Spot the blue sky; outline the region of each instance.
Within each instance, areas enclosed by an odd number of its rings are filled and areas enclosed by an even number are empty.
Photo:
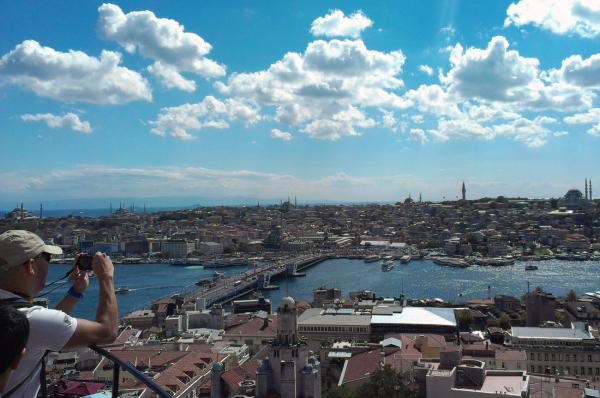
[[[544,197],[561,195],[573,186],[583,190],[584,177],[600,182],[600,4],[593,0],[520,0],[514,1],[243,2],[98,2],[86,1],[22,2],[0,1],[0,195],[7,201],[111,197],[140,197],[177,196],[283,198],[296,195],[300,200],[391,201],[422,193],[424,199],[455,198],[464,179],[470,197],[509,195]]]

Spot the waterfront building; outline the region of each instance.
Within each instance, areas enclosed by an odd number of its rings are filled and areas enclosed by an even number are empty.
[[[172,240],[167,240],[162,242],[161,249],[162,254],[172,258],[186,258],[188,254],[195,250],[195,242],[188,242],[184,240],[178,240],[174,239]]]
[[[198,242],[196,250],[199,254],[204,255],[219,255],[223,253],[223,244],[218,242],[209,242],[202,241]]]
[[[324,284],[318,288],[313,290],[313,301],[312,305],[315,307],[321,307],[325,304],[330,304],[341,297],[341,290],[337,288],[327,288]]]
[[[524,350],[527,355],[527,370],[532,373],[588,377],[590,379],[600,379],[600,342],[591,334],[588,326],[582,323],[573,323],[570,328],[512,327],[510,333],[506,338],[505,345]]]
[[[266,346],[266,356],[256,373],[256,398],[265,398],[274,392],[282,398],[321,398],[321,374],[320,363],[309,349],[306,343],[298,336],[297,310],[295,301],[290,297],[283,297],[278,312],[277,337]]]

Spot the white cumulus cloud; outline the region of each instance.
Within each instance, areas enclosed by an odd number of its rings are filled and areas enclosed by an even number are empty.
[[[145,57],[154,60],[155,64],[148,66],[148,71],[158,77],[165,86],[192,92],[195,88],[195,83],[181,75],[181,71],[194,73],[206,78],[211,78],[224,76],[226,72],[224,65],[206,57],[213,47],[197,34],[185,31],[183,26],[173,19],[159,18],[151,11],[136,11],[124,13],[119,6],[108,3],[99,6],[98,30],[105,38],[116,41],[129,52],[137,51]]]
[[[276,121],[290,125],[299,127],[299,131],[309,134],[312,138],[337,139],[344,136],[361,134],[357,129],[372,126],[376,123],[368,114],[370,108],[385,109],[405,109],[411,103],[396,92],[404,86],[400,76],[405,58],[401,51],[381,52],[368,49],[362,40],[342,40],[334,39],[329,41],[317,40],[309,43],[304,53],[289,52],[280,60],[271,65],[268,69],[252,73],[232,74],[226,83],[218,82],[214,85],[222,94],[245,101],[250,101],[270,110],[274,110]]]
[[[290,141],[292,138],[292,134],[288,132],[282,131],[274,127],[271,131],[271,137],[285,141]]]
[[[49,47],[42,46],[34,40],[26,40],[19,44],[11,51],[3,55],[0,59],[0,81],[17,85],[32,91],[41,96],[63,101],[80,101],[84,102],[116,104],[139,100],[152,101],[151,90],[147,80],[138,73],[119,65],[121,61],[121,54],[110,51],[102,51],[99,58],[90,56],[83,52],[70,50],[66,52],[57,51]]]
[[[587,133],[594,136],[600,136],[600,108],[592,108],[584,113],[580,113],[565,117],[563,121],[568,124],[595,124],[587,130]]]
[[[312,23],[310,31],[314,36],[337,37],[350,37],[355,38],[359,37],[362,30],[372,26],[373,22],[365,15],[360,10],[347,17],[342,10],[331,10],[327,15],[315,19]]]
[[[565,81],[574,85],[584,87],[589,87],[600,88],[600,54],[595,54],[584,60],[580,55],[574,55],[569,57],[562,61],[560,72]]]
[[[486,49],[469,48],[465,51],[459,43],[455,46],[450,55],[451,69],[443,79],[449,86],[450,91],[456,92],[464,98],[474,97],[492,101],[521,101],[531,95],[532,85],[537,82],[539,72],[538,68],[539,62],[536,58],[528,58],[521,56],[516,50],[508,50],[509,44],[503,36],[497,36],[491,39]]]
[[[427,137],[425,131],[422,129],[415,128],[417,129],[411,129],[409,134],[411,140],[422,144],[427,141]]]
[[[69,112],[61,116],[49,113],[41,114],[24,114],[19,117],[24,121],[38,122],[41,121],[46,123],[49,128],[69,128],[75,131],[86,133],[91,133],[92,129],[90,123],[86,121],[81,121],[78,115]]]
[[[148,122],[152,127],[150,132],[162,136],[168,135],[172,137],[185,140],[193,139],[196,137],[190,132],[201,130],[207,128],[224,129],[229,127],[229,122],[234,121],[239,121],[249,124],[253,124],[260,120],[261,117],[257,108],[233,99],[227,99],[222,101],[212,96],[208,96],[198,103],[187,103],[179,106],[162,108],[156,120]]]
[[[512,24],[520,26],[531,24],[553,32],[559,34],[574,33],[589,38],[597,36],[600,32],[600,3],[596,0],[521,0],[516,3],[512,3],[507,10],[507,17],[505,21],[505,26]]]
[[[434,72],[432,67],[424,64],[422,64],[419,66],[419,70],[424,73],[430,76],[432,76]]]

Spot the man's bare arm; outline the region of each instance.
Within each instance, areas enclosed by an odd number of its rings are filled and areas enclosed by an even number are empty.
[[[92,263],[92,267],[97,276],[100,292],[95,322],[83,319],[78,319],[77,329],[64,348],[70,348],[94,344],[104,344],[112,342],[117,337],[118,321],[118,310],[113,281],[114,269],[112,262],[109,257],[102,253],[96,253]]]

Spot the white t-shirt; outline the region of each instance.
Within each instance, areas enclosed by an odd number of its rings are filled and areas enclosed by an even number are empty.
[[[66,344],[74,333],[77,327],[77,320],[62,311],[50,309],[38,306],[19,308],[19,310],[25,313],[29,322],[29,335],[26,345],[26,351],[17,368],[10,376],[4,390],[6,393],[24,379],[29,379],[18,388],[11,397],[36,398],[40,386],[39,374],[40,370],[40,361],[47,350],[54,351],[60,351]],[[7,291],[0,289],[0,299],[19,298],[19,296]]]

